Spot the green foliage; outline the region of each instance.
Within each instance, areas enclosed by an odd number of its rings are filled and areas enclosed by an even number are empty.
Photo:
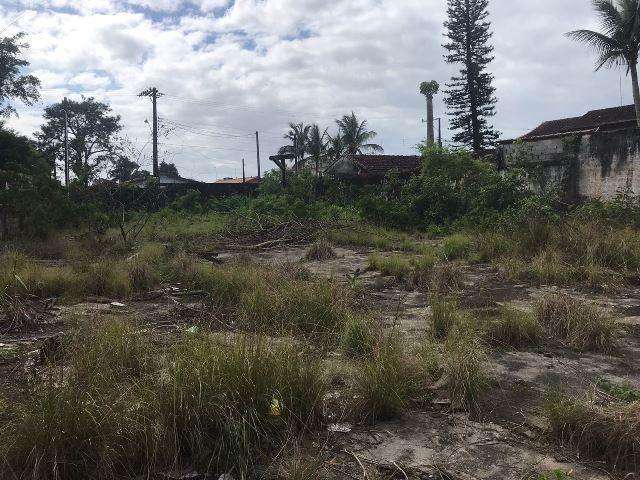
[[[635,402],[640,402],[640,390],[634,387],[630,382],[626,381],[622,383],[614,383],[605,378],[599,378],[596,383],[597,387],[619,401],[628,403]]]
[[[38,90],[40,86],[40,82],[35,76],[22,73],[24,69],[29,66],[29,62],[23,58],[24,52],[29,46],[21,41],[25,35],[24,33],[19,33],[11,37],[6,37],[0,38],[0,57],[2,61],[0,64],[0,117],[5,117],[9,116],[15,112],[15,108],[7,102],[11,100],[18,100],[27,105],[33,105],[40,97]]]
[[[341,345],[345,352],[354,356],[367,356],[372,354],[381,332],[376,331],[373,321],[367,318],[360,316],[350,316],[346,321],[343,328],[341,339]]]

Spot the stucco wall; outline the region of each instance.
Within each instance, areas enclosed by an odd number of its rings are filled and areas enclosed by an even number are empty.
[[[618,192],[627,191],[640,196],[640,133],[635,129],[603,132],[577,137],[554,138],[527,142],[524,147],[513,144],[503,145],[501,149],[507,166],[512,166],[518,155],[517,149],[530,149],[531,155],[522,155],[541,167],[542,173],[541,178],[543,187],[558,186],[569,197],[578,197],[612,199]]]

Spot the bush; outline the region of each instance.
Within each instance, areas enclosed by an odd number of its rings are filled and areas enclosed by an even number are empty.
[[[565,341],[569,346],[578,350],[589,350],[603,352],[610,352],[614,347],[619,331],[618,322],[593,305],[584,303],[566,295],[557,294],[544,296],[536,305],[536,316],[538,320],[552,337]]]

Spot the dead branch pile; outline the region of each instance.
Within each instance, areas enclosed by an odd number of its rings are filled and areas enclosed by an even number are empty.
[[[229,231],[225,236],[224,241],[226,248],[237,250],[266,250],[284,245],[291,246],[305,246],[312,242],[316,237],[318,232],[328,227],[326,222],[306,220],[293,220],[273,225],[256,225],[252,231],[242,234],[236,231]]]
[[[42,324],[52,316],[53,300],[44,300],[35,296],[12,296],[5,292],[0,292],[0,333],[3,334],[40,329]]]

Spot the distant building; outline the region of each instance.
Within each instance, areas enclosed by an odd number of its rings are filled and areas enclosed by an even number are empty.
[[[364,182],[376,182],[382,180],[392,170],[397,170],[403,176],[417,175],[420,171],[422,160],[420,156],[394,155],[349,155],[335,162],[325,169],[325,175],[330,176],[344,180],[356,180]]]
[[[635,109],[633,105],[624,106],[591,111],[582,116],[546,121],[533,130],[516,139],[501,142],[498,151],[498,162],[504,168],[509,168],[520,157],[522,152],[529,151],[528,161],[541,166],[542,176],[542,186],[557,185],[569,198],[596,198],[609,199],[622,191],[640,195],[640,137],[636,122]]]
[[[230,185],[249,184],[256,185],[260,183],[260,178],[258,177],[235,178],[229,177],[225,177],[225,178],[218,180],[213,184],[218,185]]]

